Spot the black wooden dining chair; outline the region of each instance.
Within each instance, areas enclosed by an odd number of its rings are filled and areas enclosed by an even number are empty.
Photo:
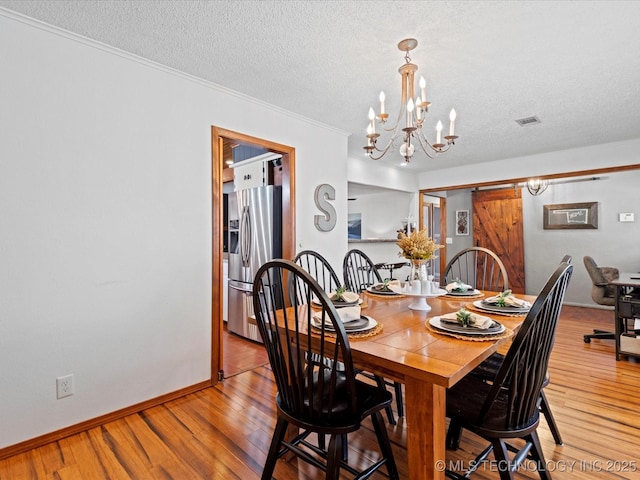
[[[300,252],[294,257],[293,262],[299,265],[313,277],[320,285],[325,292],[329,292],[334,291],[341,286],[341,281],[337,274],[329,262],[318,252],[310,250],[305,250]]]
[[[331,265],[320,253],[312,250],[305,250],[300,252],[293,258],[293,262],[299,265],[315,279],[325,292],[329,293],[336,290],[341,284],[340,279]],[[300,304],[304,303],[306,296],[306,285],[303,279],[295,280],[294,276],[290,276],[289,281],[290,287],[290,294],[294,294],[298,297],[296,301]],[[343,459],[348,459],[348,451],[346,441],[343,441]],[[320,449],[325,447],[325,437],[321,435],[318,439]],[[322,361],[315,357],[314,357],[315,361]],[[387,408],[391,409],[391,405]]]
[[[550,384],[550,377],[547,371],[540,391],[539,406],[540,411],[546,419],[549,429],[557,445],[563,445],[562,437],[549,403],[544,391],[544,388]],[[502,353],[494,353],[468,374],[478,376],[487,380],[491,380],[495,377],[503,362],[505,357]],[[562,259],[560,263],[571,263],[572,259],[571,255],[565,255]]]
[[[326,472],[326,479],[338,480],[341,468],[355,475],[356,480],[366,478],[384,465],[390,478],[399,479],[394,457],[381,411],[392,402],[392,396],[386,389],[357,380],[355,374],[348,337],[336,309],[320,285],[300,266],[288,260],[274,260],[263,265],[257,272],[253,286],[253,299],[256,321],[266,349],[278,390],[276,398],[277,420],[262,476],[263,480],[271,479],[278,458],[288,452]],[[343,460],[342,453],[346,434],[360,430],[362,420],[370,416],[381,453],[369,467],[360,472]],[[331,436],[327,450],[323,449],[306,440],[311,433]],[[299,303],[296,295],[290,295],[288,277],[294,277],[294,285],[303,284],[306,298]],[[300,432],[294,439],[285,439],[289,425],[300,428]],[[310,308],[311,297],[319,308]],[[286,308],[292,298],[293,304]]]
[[[446,267],[442,278],[441,285],[445,286],[457,280],[459,280],[477,289],[501,292],[508,289],[508,278],[506,269],[501,259],[492,251],[483,247],[471,247],[458,252],[449,262]]]
[[[537,432],[540,414],[539,402],[541,390],[544,384],[550,355],[565,292],[573,271],[572,264],[563,262],[558,266],[541,291],[510,346],[495,376],[491,380],[474,375],[468,375],[447,391],[446,409],[450,422],[446,439],[447,449],[458,449],[462,429],[467,429],[492,443],[469,464],[474,467],[463,475],[451,471],[447,471],[447,477],[457,479],[467,478],[493,451],[501,480],[512,480],[521,463],[529,457],[534,461],[541,479],[550,480],[552,475],[548,471]],[[520,439],[525,442],[518,448],[507,442],[513,439]],[[514,451],[515,455],[511,459],[508,451]]]
[[[344,284],[348,290],[360,293],[364,291],[369,287],[377,283],[382,283],[383,280],[371,258],[359,249],[351,249],[346,254],[343,260],[343,274]],[[394,388],[396,399],[396,406],[399,418],[404,416],[404,406],[403,399],[402,384],[398,382],[391,382],[378,375],[374,375],[362,372],[365,375],[375,380],[379,386],[389,385]],[[391,424],[397,424],[392,409],[388,407],[387,412],[388,419]]]
[[[343,260],[343,275],[344,283],[348,290],[356,292],[363,292],[366,288],[378,283],[382,283],[383,280],[374,263],[365,253],[358,249],[352,249],[348,251]]]

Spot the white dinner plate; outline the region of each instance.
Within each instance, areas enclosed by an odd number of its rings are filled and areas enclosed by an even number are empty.
[[[358,299],[352,302],[342,302],[332,301],[333,305],[337,308],[353,306],[359,305],[363,303],[362,299],[358,298]],[[315,298],[314,297],[311,302],[315,306],[320,307],[321,303]]]
[[[362,315],[360,319],[345,323],[344,326],[347,333],[359,332],[366,331],[372,329],[377,326],[377,321],[370,317]],[[312,317],[311,322],[313,327],[320,328],[321,326],[321,322]],[[334,331],[332,324],[324,327],[328,331]]]
[[[401,294],[392,290],[390,291],[380,291],[375,289],[375,287],[383,285],[381,284],[377,284],[366,288],[368,289],[367,290],[367,291],[374,294],[381,295],[395,296]]]
[[[480,290],[474,289],[473,290],[469,290],[461,292],[457,291],[453,291],[449,292],[447,290],[447,295],[464,297],[471,296],[476,296],[481,294]]]
[[[494,305],[486,304],[481,300],[473,301],[473,305],[477,308],[489,312],[521,314],[529,313],[530,307],[524,308],[519,308],[507,306],[503,307]]]
[[[504,325],[494,320],[492,326],[484,330],[471,327],[465,327],[451,323],[441,322],[440,317],[436,316],[429,319],[429,324],[437,329],[453,333],[467,335],[491,335],[503,333],[506,329]]]

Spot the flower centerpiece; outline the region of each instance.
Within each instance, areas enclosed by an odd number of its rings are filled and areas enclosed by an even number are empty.
[[[401,250],[398,255],[409,260],[428,260],[435,258],[435,254],[439,248],[443,248],[443,245],[436,244],[432,239],[427,236],[426,229],[412,231],[410,235],[407,235],[402,232],[399,233],[397,243]]]
[[[401,250],[398,255],[407,259],[411,262],[411,273],[409,279],[413,287],[413,281],[419,281],[422,291],[428,281],[427,270],[426,266],[428,261],[436,257],[435,254],[443,245],[436,244],[432,239],[427,236],[426,228],[412,231],[409,236],[400,231],[398,237],[397,244]]]

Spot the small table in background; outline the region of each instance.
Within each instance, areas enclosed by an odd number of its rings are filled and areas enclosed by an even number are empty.
[[[387,262],[375,264],[375,268],[378,270],[389,270],[389,274],[388,279],[390,280],[394,280],[393,275],[393,270],[401,268],[410,265],[409,262],[398,262],[394,263]]]
[[[608,284],[615,286],[616,298],[615,306],[616,360],[620,360],[622,356],[629,356],[640,357],[640,327],[640,307],[640,273],[620,273],[619,277]]]

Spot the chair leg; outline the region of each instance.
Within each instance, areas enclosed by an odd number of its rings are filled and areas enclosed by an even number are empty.
[[[587,334],[583,336],[583,339],[585,343],[590,343],[592,338],[599,339],[615,339],[616,337],[614,333],[601,330],[594,329],[594,333],[592,334]]]
[[[396,401],[398,417],[404,417],[403,395],[402,388],[402,384],[398,382],[394,382],[394,387],[395,391]]]
[[[371,415],[372,422],[379,444],[383,457],[386,458],[386,464],[389,478],[393,480],[399,480],[399,475],[393,454],[387,431],[382,416],[378,410]]]
[[[349,461],[348,460],[348,443],[347,434],[343,434],[342,445],[343,445],[342,452],[342,460],[345,462]]]
[[[271,480],[279,454],[281,443],[284,438],[287,429],[288,423],[285,419],[278,418],[265,464],[261,478],[263,480]]]
[[[558,445],[562,445],[563,443],[560,433],[549,405],[545,394],[543,390],[541,390],[540,395],[540,403],[539,407],[541,412],[544,416],[546,420],[555,442]]]
[[[498,439],[493,441],[493,449],[497,467],[499,471],[500,477],[501,480],[514,480],[513,473],[511,469],[511,463],[508,452],[508,448],[506,444],[503,440]]]
[[[388,405],[385,409],[388,419],[389,423],[393,425],[397,425],[393,411],[392,406]],[[378,387],[382,389],[386,389],[386,383],[383,377],[376,375],[374,376],[375,380]]]
[[[528,437],[524,439],[532,444],[532,448],[530,454],[536,462],[539,476],[540,476],[541,480],[552,480],[549,472],[546,468],[546,463],[540,442],[536,431],[533,431]]]
[[[327,460],[326,480],[338,480],[340,475],[340,470],[341,458],[343,447],[343,443],[344,435],[340,434],[333,434],[330,439]]]
[[[346,462],[348,461],[348,445],[347,436],[348,435],[344,434],[343,443],[342,459]],[[318,434],[318,447],[322,450],[326,450],[326,444],[325,435],[321,434]]]
[[[446,449],[451,450],[456,450],[458,449],[462,432],[462,427],[460,423],[456,419],[452,418],[450,421],[448,429],[446,435]]]

